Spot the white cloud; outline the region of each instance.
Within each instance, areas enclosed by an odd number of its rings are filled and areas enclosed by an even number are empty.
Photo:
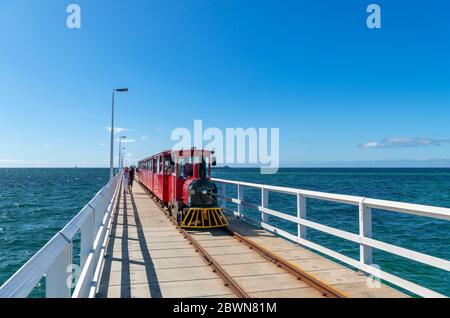
[[[0,164],[9,165],[38,165],[45,164],[49,161],[45,160],[30,160],[12,159],[0,159]]]
[[[384,139],[378,142],[377,141],[373,141],[362,144],[359,145],[359,148],[363,148],[367,149],[374,148],[394,148],[415,147],[438,146],[440,146],[446,143],[450,143],[450,139],[438,139],[419,137],[420,138],[398,137]]]
[[[141,136],[141,138],[139,139],[143,140],[147,140],[150,138],[146,136]]]
[[[369,142],[359,145],[360,148],[381,148],[384,146],[378,142]]]
[[[12,159],[0,159],[0,163],[3,164],[22,164],[26,163],[26,160]]]
[[[114,133],[116,134],[118,133],[130,131],[130,129],[118,127],[114,127]],[[111,132],[111,127],[110,126],[105,128],[108,130],[106,131]]]

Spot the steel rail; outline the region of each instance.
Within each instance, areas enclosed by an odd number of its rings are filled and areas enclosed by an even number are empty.
[[[186,231],[177,226],[177,224],[171,216],[168,216],[177,227],[180,232],[195,248],[196,252],[200,253],[207,264],[213,268],[213,272],[219,275],[219,276],[224,282],[227,287],[231,288],[238,297],[243,298],[251,298],[247,292],[225,271],[195,239]]]
[[[288,272],[293,275],[299,280],[303,281],[308,285],[317,290],[325,297],[332,298],[348,298],[348,296],[341,292],[335,289],[319,279],[308,273],[303,270],[294,264],[280,257],[266,248],[241,235],[227,228],[226,229],[222,229],[224,232],[233,237],[253,250],[257,252],[264,257],[273,263],[282,268]]]

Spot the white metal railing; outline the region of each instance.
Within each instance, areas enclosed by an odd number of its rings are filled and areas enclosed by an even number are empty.
[[[222,192],[218,196],[222,198],[225,211],[231,212],[236,216],[251,223],[290,240],[329,256],[368,274],[391,283],[422,297],[447,297],[439,293],[374,267],[372,263],[372,249],[377,249],[440,269],[450,272],[450,261],[380,241],[372,238],[372,209],[378,209],[446,220],[450,220],[450,209],[438,207],[429,206],[343,195],[251,183],[219,179],[212,180],[222,185]],[[306,197],[324,201],[335,202],[358,206],[359,210],[359,235],[307,220]],[[359,244],[360,248],[360,257],[359,261],[313,242],[308,240],[306,233],[307,227]],[[297,196],[297,217],[274,210],[268,208],[269,192],[283,193]],[[269,215],[297,224],[297,236],[269,224],[268,219]],[[261,190],[261,205],[244,201],[244,187],[252,188]],[[244,206],[255,209],[261,213],[261,219],[257,220],[243,214]],[[227,197],[227,185],[237,186],[237,198]],[[227,207],[227,202],[231,202],[237,205],[237,211]]]
[[[23,298],[29,295],[44,275],[46,280],[46,298],[81,298],[94,297],[98,288],[103,262],[112,222],[113,214],[118,203],[117,199],[121,188],[122,173],[120,173],[100,190],[92,200],[59,232],[8,280],[0,288],[0,298]],[[78,268],[72,262],[73,239],[80,232],[81,236],[79,276],[74,277],[73,271]],[[71,283],[75,277],[76,284]]]

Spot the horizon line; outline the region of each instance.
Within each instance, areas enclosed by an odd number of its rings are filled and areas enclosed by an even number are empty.
[[[450,165],[448,166],[283,166],[278,169],[356,169],[360,168],[369,169],[427,169],[450,169]],[[0,166],[0,169],[110,169],[110,167],[105,167],[85,166],[79,167],[75,166],[50,166],[46,167],[26,166]],[[210,167],[213,169],[260,169],[264,167],[234,166],[223,166],[219,167]],[[120,168],[114,167],[115,170]]]

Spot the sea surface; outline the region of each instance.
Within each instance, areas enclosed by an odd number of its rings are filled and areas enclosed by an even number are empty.
[[[108,181],[109,177],[109,169],[6,169],[0,169],[0,285],[4,282],[41,248],[85,206]],[[42,279],[31,296],[40,297],[45,295],[45,279]],[[79,259],[76,254],[74,260]]]
[[[108,169],[0,169],[0,285],[4,282],[34,254],[84,206],[108,180]],[[213,177],[289,187],[421,204],[450,207],[450,169],[310,169],[291,168],[280,170],[276,175],[261,175],[259,169],[213,169]],[[378,210],[373,210],[373,238],[445,259],[450,261],[450,222],[434,219]],[[450,273],[380,251],[374,250],[374,261],[381,269],[450,296]],[[353,206],[307,199],[307,216],[309,220],[358,234],[358,208]],[[308,228],[308,239],[326,246],[355,259],[359,259],[359,246],[355,244]],[[296,200],[294,196],[270,193],[269,208],[294,215],[296,214]],[[270,223],[296,235],[296,226],[271,216]],[[244,196],[246,201],[260,204],[261,195],[259,191],[246,188]],[[45,295],[42,281],[31,296],[38,297]],[[253,218],[260,218],[259,213],[246,208],[244,212]],[[236,197],[236,190],[228,186],[228,195]]]

